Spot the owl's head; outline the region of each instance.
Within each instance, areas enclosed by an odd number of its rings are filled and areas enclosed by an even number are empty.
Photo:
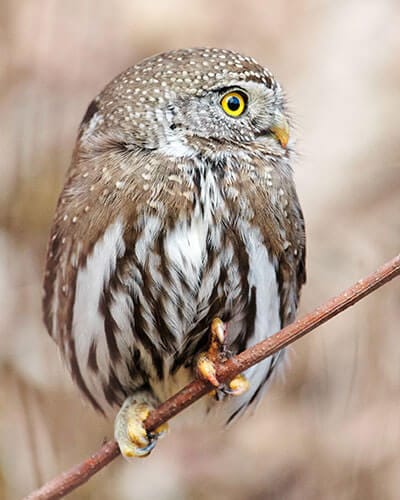
[[[90,140],[92,136],[105,136],[108,140],[123,144],[127,149],[137,147],[153,150],[158,149],[171,156],[184,156],[201,151],[203,147],[218,149],[252,146],[256,145],[265,151],[278,154],[286,148],[290,136],[283,91],[270,72],[250,58],[231,51],[220,49],[195,48],[167,52],[144,60],[116,77],[90,105],[81,125],[81,140]]]

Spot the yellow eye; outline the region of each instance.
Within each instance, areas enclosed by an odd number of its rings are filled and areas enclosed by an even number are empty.
[[[246,106],[247,100],[245,95],[237,91],[231,91],[223,96],[220,102],[222,108],[227,115],[234,117],[238,117],[244,113]]]

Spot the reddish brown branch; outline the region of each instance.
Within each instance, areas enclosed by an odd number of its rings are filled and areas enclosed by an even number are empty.
[[[371,275],[359,281],[339,295],[269,338],[233,357],[218,367],[217,375],[220,382],[227,382],[238,374],[303,336],[354,304],[400,274],[400,254],[392,260],[388,262]],[[118,445],[113,441],[109,441],[88,459],[51,480],[39,489],[28,495],[24,500],[45,500],[61,498],[87,481],[97,472],[108,464],[119,455]],[[196,379],[175,395],[166,401],[150,414],[146,422],[146,427],[150,432],[189,406],[212,389],[210,384],[202,380]]]

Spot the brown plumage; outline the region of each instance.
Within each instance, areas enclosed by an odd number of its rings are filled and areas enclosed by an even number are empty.
[[[282,90],[272,75],[252,59],[226,50],[214,49],[189,49],[170,52],[149,58],[127,70],[111,82],[90,105],[81,124],[71,166],[58,204],[50,238],[45,277],[44,316],[48,331],[58,345],[75,382],[95,408],[106,413],[137,392],[146,393],[152,402],[165,398],[192,377],[196,356],[207,347],[210,321],[218,315],[228,324],[228,348],[233,354],[270,335],[294,319],[301,287],[305,280],[305,240],[303,219],[292,177],[293,143],[287,140],[287,110]],[[251,389],[239,398],[227,398],[222,402],[207,401],[207,407],[223,415],[223,421],[229,421],[254,401],[275,367],[278,355],[247,371]],[[223,108],[222,101],[228,94],[228,109]],[[243,112],[235,117],[239,104],[244,104]]]

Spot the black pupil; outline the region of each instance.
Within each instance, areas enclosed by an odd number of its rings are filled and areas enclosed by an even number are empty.
[[[227,103],[229,109],[232,111],[234,111],[238,110],[240,106],[240,102],[239,98],[235,96],[230,96]]]

